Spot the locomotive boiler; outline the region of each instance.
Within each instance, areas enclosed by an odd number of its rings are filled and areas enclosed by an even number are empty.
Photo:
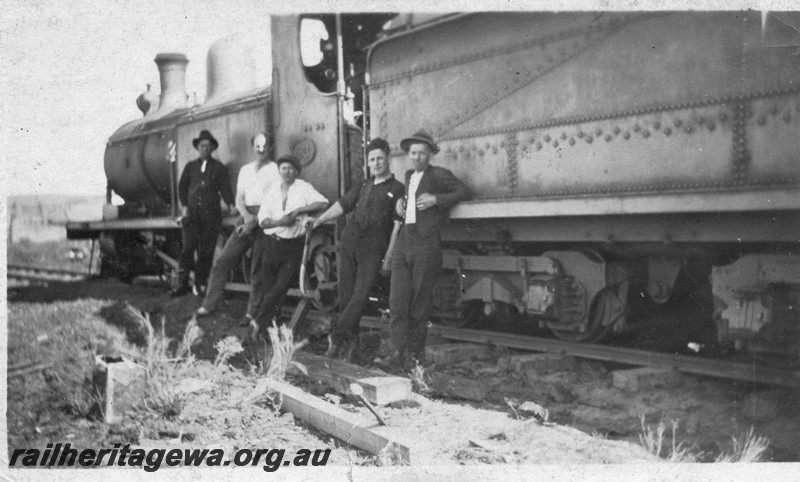
[[[162,74],[160,108],[123,127],[109,139],[105,162],[110,187],[127,201],[117,210],[107,206],[103,222],[70,225],[70,237],[102,237],[105,264],[129,275],[159,269],[159,253],[175,254],[180,240],[170,215],[177,207],[174,179],[193,154],[189,141],[201,129],[210,129],[220,140],[220,158],[229,165],[233,180],[249,151],[249,138],[256,129],[268,132],[276,153],[293,152],[303,160],[303,175],[332,200],[365,175],[362,146],[370,137],[385,137],[392,145],[392,169],[399,177],[409,166],[398,141],[421,127],[432,133],[442,149],[432,162],[449,168],[472,189],[473,199],[456,207],[443,233],[446,253],[436,293],[437,321],[453,325],[482,324],[492,329],[539,327],[576,342],[591,342],[669,318],[694,341],[757,350],[797,353],[800,346],[800,258],[798,254],[800,199],[800,60],[795,16],[782,13],[739,12],[529,13],[512,12],[424,16],[384,14],[272,17],[273,84],[246,94],[215,95],[217,74],[209,73],[209,101],[186,109],[184,92],[171,92],[170,71],[178,83],[186,60],[173,54],[157,57]],[[332,307],[335,282],[335,230],[318,232],[308,270],[318,278],[312,295],[319,306]],[[232,52],[217,52],[208,54],[234,69],[245,63]],[[310,26],[317,32],[309,57]]]

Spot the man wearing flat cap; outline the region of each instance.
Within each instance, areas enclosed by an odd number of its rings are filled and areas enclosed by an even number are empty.
[[[218,148],[219,143],[208,130],[202,130],[197,138],[193,139],[193,146],[199,151],[200,156],[186,165],[179,180],[178,193],[182,208],[182,215],[179,221],[182,227],[182,250],[179,260],[179,285],[171,292],[171,296],[181,296],[189,292],[189,272],[194,268],[195,276],[195,293],[202,296],[210,271],[222,216],[220,204],[220,196],[229,208],[235,204],[227,168],[222,163],[211,156],[212,152]],[[197,261],[195,264],[195,250],[197,254]]]
[[[366,153],[371,176],[358,185],[354,186],[321,216],[315,220],[313,228],[348,213],[347,223],[340,240],[340,248],[337,260],[339,271],[338,285],[340,314],[330,335],[330,345],[326,355],[351,361],[358,348],[359,340],[358,336],[360,320],[381,274],[388,275],[391,270],[391,257],[401,222],[395,212],[397,202],[404,197],[404,187],[390,171],[389,160],[390,147],[386,141],[376,137],[367,146]]]
[[[291,282],[298,273],[302,260],[308,214],[325,208],[328,204],[328,200],[309,183],[297,178],[301,170],[298,158],[292,155],[284,155],[276,161],[281,182],[273,183],[267,191],[259,209],[257,218],[261,231],[254,242],[251,269],[251,292],[252,300],[248,314],[254,337],[258,332],[265,333],[273,318],[278,315]]]
[[[427,132],[420,130],[400,143],[414,167],[405,173],[405,199],[398,203],[397,212],[404,220],[393,255],[391,278],[390,309],[391,316],[389,334],[382,347],[381,354],[375,363],[391,368],[411,369],[417,361],[423,362],[428,319],[432,311],[432,292],[442,265],[440,228],[447,220],[450,209],[459,202],[471,197],[467,187],[446,168],[430,165],[430,158],[438,152],[438,146]]]

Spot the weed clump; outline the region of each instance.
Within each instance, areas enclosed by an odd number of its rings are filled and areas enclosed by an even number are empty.
[[[642,413],[640,416],[642,431],[639,436],[640,442],[647,452],[660,458],[663,458],[670,462],[695,462],[698,458],[686,448],[682,442],[676,445],[676,432],[679,421],[672,421],[672,439],[671,450],[664,446],[664,437],[666,426],[662,420],[658,424],[654,429],[645,424],[645,417]],[[665,449],[669,450],[665,453]]]
[[[265,377],[270,380],[275,380],[280,381],[284,380],[288,368],[291,363],[299,364],[292,362],[292,358],[296,350],[300,349],[307,344],[307,339],[297,343],[294,342],[292,330],[284,325],[278,327],[273,320],[272,326],[267,329],[271,344],[271,351],[265,344],[264,351],[264,359],[269,359],[267,365]],[[267,357],[271,352],[271,356]]]
[[[769,445],[769,439],[763,436],[755,436],[752,426],[748,432],[732,436],[731,446],[731,450],[720,454],[715,461],[719,463],[749,463],[761,461]]]
[[[646,425],[644,415],[640,415],[642,431],[639,436],[641,445],[651,454],[671,462],[698,462],[705,454],[690,450],[684,446],[683,442],[676,444],[676,431],[679,421],[672,421],[672,445],[669,451],[664,445],[664,435],[666,427],[662,420],[655,428]],[[763,436],[755,436],[752,426],[748,432],[732,436],[731,449],[720,454],[713,462],[718,463],[735,463],[740,462],[749,463],[761,461],[769,445],[769,440]]]
[[[233,356],[243,351],[243,348],[238,338],[234,336],[229,336],[216,342],[214,346],[217,350],[217,354],[214,361],[215,373],[219,374],[223,366],[227,364],[228,360]]]
[[[410,373],[410,378],[412,385],[413,390],[418,393],[423,394],[430,393],[431,389],[428,383],[428,378],[425,372],[425,369],[420,365],[418,361],[415,361],[415,365],[412,369]]]
[[[139,323],[147,335],[143,358],[145,369],[146,385],[144,401],[145,407],[160,414],[166,418],[174,418],[180,414],[184,404],[183,396],[176,390],[177,382],[184,377],[187,370],[193,365],[195,361],[191,348],[203,334],[194,317],[187,326],[180,343],[174,350],[170,350],[171,339],[166,336],[163,316],[160,325],[160,331],[154,328],[148,313],[141,312],[129,306],[127,309],[130,316]]]

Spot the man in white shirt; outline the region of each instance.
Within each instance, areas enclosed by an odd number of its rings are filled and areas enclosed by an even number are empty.
[[[215,260],[211,272],[205,297],[201,307],[195,312],[198,317],[207,316],[214,312],[222,296],[224,288],[229,272],[237,266],[246,252],[252,245],[255,238],[258,223],[257,216],[260,204],[269,188],[281,181],[278,171],[277,164],[271,161],[267,147],[267,136],[263,133],[258,133],[251,140],[256,157],[255,161],[247,164],[239,170],[235,200],[235,205],[242,216],[233,232],[228,239],[219,257]],[[248,305],[252,303],[251,295]]]
[[[263,333],[270,324],[272,319],[278,314],[292,280],[296,275],[301,265],[308,214],[327,208],[328,200],[323,196],[309,183],[297,178],[301,169],[299,161],[294,155],[285,155],[276,160],[282,182],[272,185],[265,195],[258,212],[258,221],[261,231],[254,242],[251,276],[251,308],[248,314],[254,321],[254,337],[259,331]]]

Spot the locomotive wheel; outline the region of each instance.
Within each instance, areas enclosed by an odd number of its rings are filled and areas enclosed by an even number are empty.
[[[615,294],[607,288],[598,293],[593,302],[590,310],[588,327],[584,332],[580,332],[550,328],[551,331],[559,338],[566,341],[578,343],[595,343],[600,341],[607,336],[613,326],[613,320],[607,319],[612,316],[610,310]]]

